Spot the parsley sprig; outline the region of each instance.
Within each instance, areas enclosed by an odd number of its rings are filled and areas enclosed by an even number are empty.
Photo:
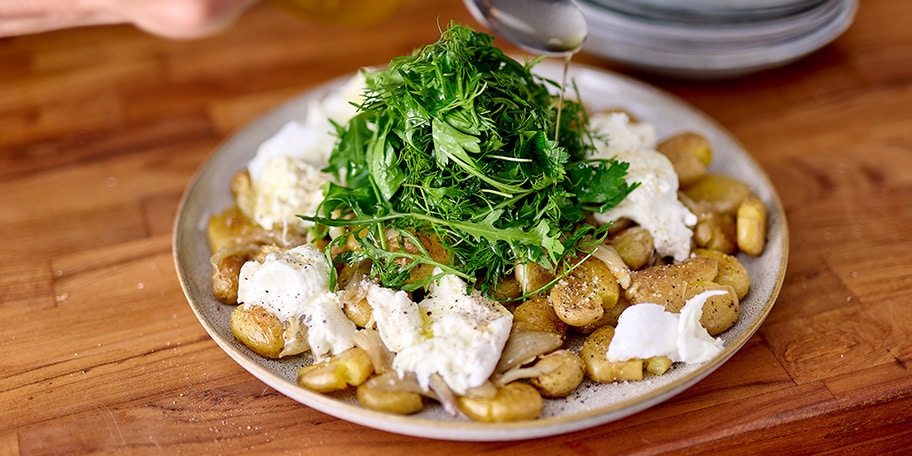
[[[391,61],[385,69],[365,73],[367,87],[358,114],[345,125],[336,125],[339,138],[326,169],[346,185],[328,184],[316,217],[305,217],[323,227],[348,227],[361,248],[335,254],[333,262],[353,264],[366,259],[372,260],[371,276],[392,288],[411,290],[425,286],[427,281],[408,284],[411,269],[425,263],[460,276],[486,293],[518,264],[532,262],[556,270],[588,246],[592,238],[603,239],[605,231],[584,222],[586,211],[602,212],[616,205],[635,187],[625,180],[627,163],[586,158],[594,140],[585,128],[587,117],[581,103],[564,99],[558,142],[548,139],[555,132],[556,98],[549,89],[560,85],[531,73],[538,60],[518,62],[493,45],[493,37],[453,22],[437,42]],[[415,233],[435,235],[452,258],[448,263],[433,260]],[[416,247],[410,251],[398,247],[407,244]],[[339,251],[331,242],[326,252]]]

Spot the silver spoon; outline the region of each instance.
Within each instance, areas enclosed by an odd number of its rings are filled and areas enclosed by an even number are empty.
[[[485,25],[498,35],[524,50],[532,53],[549,56],[566,56],[577,52],[582,46],[588,34],[587,24],[584,16],[573,0],[463,0],[467,8],[477,20]]]

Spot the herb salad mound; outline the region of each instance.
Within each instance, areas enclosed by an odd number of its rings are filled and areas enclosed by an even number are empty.
[[[597,227],[585,221],[587,212],[603,212],[618,204],[636,187],[626,182],[627,162],[587,159],[595,139],[581,126],[587,123],[585,108],[577,101],[556,97],[560,85],[531,73],[538,60],[518,62],[493,45],[493,37],[454,23],[442,33],[440,40],[406,56],[394,59],[386,69],[365,73],[366,87],[357,115],[344,125],[336,125],[338,140],[325,170],[345,184],[328,183],[315,216],[300,216],[326,232],[329,227],[352,227],[348,236],[338,236],[326,248],[333,263],[354,265],[370,259],[370,276],[386,287],[411,291],[422,289],[442,274],[456,274],[485,294],[492,295],[499,281],[520,264],[535,263],[549,270],[563,270],[604,237],[608,226]],[[416,280],[415,270],[422,267],[440,268]],[[428,236],[444,255],[432,255],[428,250]],[[359,248],[341,248],[354,242]]]

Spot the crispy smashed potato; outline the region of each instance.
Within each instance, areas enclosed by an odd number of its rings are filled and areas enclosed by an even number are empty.
[[[246,252],[238,252],[240,253],[226,255],[219,257],[214,257],[213,270],[211,278],[211,283],[212,291],[217,300],[226,304],[237,304],[239,283],[238,282],[241,268],[246,262],[250,260],[250,254]]]
[[[709,174],[705,175],[682,191],[689,199],[696,203],[707,203],[716,211],[722,213],[735,214],[742,201],[752,194],[751,189],[744,183],[734,178],[718,174]]]
[[[617,302],[619,295],[619,287],[617,281],[606,264],[597,258],[591,257],[583,261],[552,287],[548,294],[548,299],[559,319],[571,326],[583,326],[594,323],[600,319],[606,309],[612,308]]]
[[[678,176],[681,188],[687,187],[706,175],[707,169],[711,162],[713,154],[711,145],[708,139],[698,133],[686,131],[667,138],[657,145],[657,150],[670,159]]]
[[[723,286],[711,283],[689,287],[686,297],[688,299],[705,291],[716,290],[722,290],[727,293],[709,297],[703,306],[700,323],[712,337],[720,334],[732,327],[737,321],[740,310],[740,303],[732,287],[728,286]]]
[[[744,287],[743,278],[739,276],[736,265],[727,261],[728,256],[719,256],[702,251],[703,255],[699,255],[676,264],[654,267],[635,273],[631,286],[626,292],[626,298],[631,304],[642,303],[652,303],[663,305],[668,312],[680,312],[688,299],[704,291],[719,289],[725,290],[728,294],[710,297],[703,308],[701,323],[711,335],[717,335],[731,327],[737,320],[739,312],[739,298],[733,285]],[[725,285],[715,282],[722,277],[732,285]],[[720,275],[720,259],[725,266]]]
[[[356,393],[356,397],[359,403],[365,407],[373,410],[402,415],[413,414],[423,409],[424,401],[421,395],[415,392],[398,390],[389,390],[373,387],[369,381],[357,386]]]
[[[314,364],[303,367],[298,371],[296,382],[301,386],[314,391],[324,393],[343,390],[351,386],[361,385],[375,371],[370,357],[366,351],[358,347],[354,347],[341,353]]]
[[[679,312],[684,305],[688,287],[712,282],[718,273],[718,263],[715,259],[698,257],[688,259],[680,263],[675,264],[658,266],[635,272],[630,286],[626,291],[626,299],[630,304],[643,303],[653,303],[661,305],[671,312]]]
[[[737,234],[737,244],[740,250],[752,256],[758,256],[763,252],[766,240],[767,220],[767,209],[764,203],[758,198],[752,195],[743,200],[737,210],[736,228]]]
[[[729,255],[715,250],[705,249],[695,249],[693,253],[698,257],[710,258],[717,261],[718,271],[716,277],[711,280],[720,285],[732,287],[738,299],[743,299],[748,293],[750,286],[750,277],[747,270],[738,260],[735,256]]]
[[[530,383],[538,389],[543,397],[552,398],[565,397],[577,388],[584,378],[585,367],[581,358],[574,352],[567,350],[559,350],[543,356],[535,363],[535,367],[548,372],[531,378]]]
[[[462,396],[458,398],[458,406],[460,411],[473,420],[484,422],[508,422],[534,419],[538,417],[543,407],[543,398],[537,389],[525,383],[519,382],[514,382],[498,389],[494,397],[474,397]]]
[[[633,359],[619,362],[609,361],[606,355],[611,341],[614,336],[615,328],[611,326],[603,326],[589,335],[585,340],[580,350],[580,356],[584,363],[586,376],[591,380],[598,383],[608,383],[613,382],[643,380],[645,361],[641,359]]]
[[[285,345],[284,338],[284,325],[277,317],[261,306],[253,305],[251,306],[239,306],[235,308],[230,317],[230,325],[232,333],[237,339],[259,355],[269,358],[279,358]]]
[[[638,270],[646,266],[650,261],[655,253],[654,238],[647,230],[639,226],[633,226],[614,234],[609,238],[608,242],[617,252],[626,265],[632,270]]]
[[[562,336],[566,334],[568,325],[557,316],[546,295],[540,294],[528,299],[516,307],[513,312],[513,332],[532,331],[542,331],[557,334]]]

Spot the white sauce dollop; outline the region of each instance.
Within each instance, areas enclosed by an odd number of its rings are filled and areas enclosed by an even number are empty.
[[[360,102],[365,83],[363,74],[359,73],[339,89],[331,92],[324,98],[313,101],[307,107],[307,115],[303,122],[294,120],[287,123],[275,134],[260,144],[254,157],[248,164],[247,171],[250,176],[255,198],[252,217],[260,226],[267,229],[280,228],[284,230],[289,228],[302,232],[313,224],[297,217],[297,215],[313,215],[322,197],[321,187],[332,177],[320,171],[327,163],[336,141],[335,129],[329,119],[345,125],[358,111],[352,103]]]
[[[656,356],[665,356],[676,362],[693,363],[702,363],[708,361],[720,353],[723,347],[721,339],[710,336],[700,322],[705,302],[710,297],[727,293],[723,290],[711,290],[700,293],[687,301],[679,314],[665,311],[664,307],[658,304],[642,303],[629,306],[620,316],[612,340],[607,351],[607,358],[611,361],[625,361],[631,359],[646,359]]]
[[[334,355],[354,346],[353,339],[356,328],[344,313],[337,295],[329,290],[330,267],[322,251],[310,245],[303,245],[284,252],[277,252],[267,255],[263,263],[249,261],[242,266],[239,278],[238,299],[239,305],[260,305],[284,323],[291,321],[292,327],[302,322],[307,328],[306,341],[315,359],[319,360],[328,355]],[[287,337],[296,337],[296,334],[286,334]]]
[[[458,394],[465,394],[468,389],[483,384],[494,371],[512,327],[512,314],[499,303],[483,297],[477,292],[466,294],[466,283],[456,275],[446,275],[430,286],[428,295],[419,303],[412,302],[403,291],[396,292],[372,284],[367,296],[376,320],[379,333],[385,345],[396,354],[393,365],[400,377],[407,372],[414,372],[421,386],[427,390],[432,375],[439,374],[447,385]]]

